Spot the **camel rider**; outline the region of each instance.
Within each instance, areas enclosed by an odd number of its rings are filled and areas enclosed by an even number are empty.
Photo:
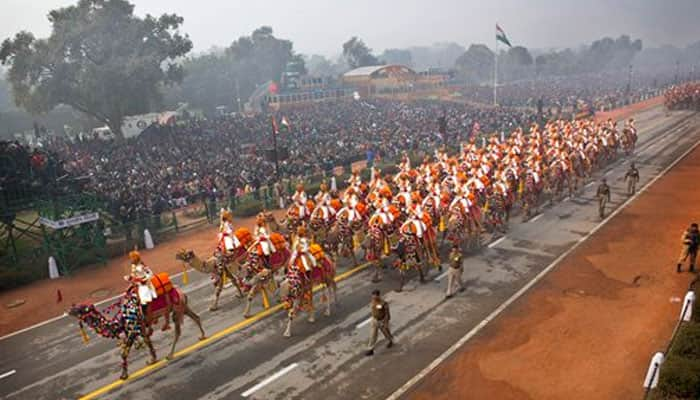
[[[296,186],[296,190],[292,197],[292,200],[298,209],[299,217],[300,219],[304,219],[307,214],[307,205],[308,197],[304,189],[304,185],[300,183]]]
[[[321,183],[319,192],[316,195],[314,199],[316,203],[316,207],[322,212],[322,217],[324,221],[328,221],[330,219],[336,214],[336,210],[331,206],[331,202],[332,198],[325,183]]]
[[[240,243],[234,234],[233,219],[231,212],[227,210],[222,210],[221,214],[221,218],[218,249],[225,255],[233,251],[236,247],[240,246]]]
[[[270,257],[276,250],[270,238],[270,233],[266,223],[264,214],[259,213],[256,218],[256,225],[254,235],[256,239],[255,246],[256,246],[258,255],[262,257],[265,263],[265,267],[270,268]]]
[[[131,262],[130,271],[129,275],[124,277],[125,280],[136,286],[139,299],[142,309],[143,315],[144,317],[147,305],[157,297],[157,292],[151,281],[153,274],[150,268],[144,264],[138,251],[134,250],[129,253],[129,258]]]
[[[349,187],[359,187],[361,184],[361,178],[358,171],[353,171],[347,181]]]
[[[290,259],[290,265],[293,267],[299,267],[307,279],[311,277],[312,270],[317,267],[317,263],[316,258],[310,253],[310,240],[307,236],[307,232],[305,226],[300,226],[297,230],[297,235],[293,247],[294,250]]]

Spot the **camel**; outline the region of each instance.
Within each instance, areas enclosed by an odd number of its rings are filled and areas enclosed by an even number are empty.
[[[396,292],[401,292],[405,283],[407,271],[414,268],[418,271],[421,284],[426,282],[424,273],[422,267],[421,253],[423,253],[423,258],[425,258],[425,251],[421,251],[421,246],[418,242],[417,238],[409,234],[401,233],[398,241],[396,245],[391,248],[396,253],[398,257],[395,264],[400,273],[400,285]]]
[[[175,335],[167,359],[172,359],[177,342],[181,334],[181,328],[185,314],[196,323],[200,331],[199,340],[203,340],[206,336],[201,324],[200,317],[190,309],[187,303],[187,296],[179,288],[174,287],[166,293],[159,296],[149,304],[144,316],[135,286],[130,286],[125,293],[120,302],[114,304],[113,307],[120,306],[120,312],[110,319],[101,312],[92,303],[73,304],[68,313],[79,320],[79,324],[82,334],[86,338],[83,326],[85,324],[92,328],[96,334],[109,339],[116,339],[120,341],[121,347],[122,368],[120,379],[124,380],[128,378],[128,357],[131,348],[140,338],[146,344],[151,356],[147,363],[152,364],[157,361],[156,353],[150,338],[153,331],[152,326],[161,317],[166,319],[171,318],[175,326]]]
[[[305,276],[301,271],[301,266],[296,263],[288,268],[284,279],[280,284],[280,297],[287,312],[288,319],[283,336],[291,337],[292,322],[298,311],[306,311],[308,315],[308,321],[311,323],[315,322],[315,311],[313,305],[313,286],[322,285],[324,292],[322,299],[326,306],[324,316],[331,316],[331,305],[337,303],[337,285],[335,281],[336,268],[334,263],[328,256],[324,254],[319,245],[315,249],[311,248],[318,265],[311,271],[310,276]]]
[[[247,252],[244,248],[240,247],[233,252],[231,256],[224,256],[218,249],[213,256],[205,260],[200,259],[192,249],[188,250],[182,249],[176,253],[176,259],[182,261],[188,266],[200,272],[211,274],[215,288],[215,297],[209,309],[211,311],[216,311],[218,307],[219,298],[224,286],[225,277],[229,279],[235,286],[238,292],[237,298],[242,298],[244,294],[239,281],[239,275],[241,263],[247,258]]]
[[[244,317],[249,319],[252,315],[250,313],[252,302],[257,294],[261,292],[264,309],[270,308],[268,292],[274,292],[276,288],[276,283],[274,279],[275,273],[283,267],[287,265],[291,255],[287,242],[281,234],[273,232],[271,238],[276,249],[270,256],[264,256],[258,245],[255,244],[248,249],[248,257],[242,268],[245,278],[242,282],[244,291],[247,290],[246,305],[244,311]]]

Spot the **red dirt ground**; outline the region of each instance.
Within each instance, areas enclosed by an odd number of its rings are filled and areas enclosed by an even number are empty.
[[[680,302],[671,301],[672,296],[683,298],[693,275],[688,273],[676,274],[675,268],[681,234],[688,224],[699,219],[700,192],[695,184],[700,176],[700,148],[698,148],[566,258],[528,293],[517,301],[472,340],[426,378],[406,397],[419,400],[460,399],[640,399],[643,393],[642,383],[652,354],[665,348],[680,312]]]
[[[96,266],[83,269],[74,275],[53,280],[44,280],[16,289],[0,293],[0,336],[37,323],[62,314],[71,304],[86,300],[96,302],[120,294],[127,287],[123,279],[129,263],[126,253],[123,257],[112,259],[104,266]],[[217,226],[208,226],[179,236],[162,244],[157,244],[153,250],[140,250],[144,261],[156,272],[166,272],[173,274],[183,271],[182,263],[175,260],[175,253],[182,248],[194,249],[200,255],[211,254],[216,245]],[[253,228],[255,222],[254,218],[234,219],[235,226]],[[15,308],[7,308],[6,305],[16,300],[24,300],[25,304]],[[57,290],[61,290],[63,300],[57,304]],[[279,210],[274,212],[277,218],[282,218],[283,211]],[[97,296],[92,293],[99,292]]]

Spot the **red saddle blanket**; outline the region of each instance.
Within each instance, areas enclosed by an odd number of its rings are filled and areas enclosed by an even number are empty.
[[[279,265],[289,258],[289,250],[286,248],[278,248],[277,251],[270,255],[270,263],[273,265]]]
[[[180,295],[178,290],[171,288],[168,292],[162,295],[159,294],[155,299],[148,304],[148,309],[149,313],[155,313],[169,306],[167,304],[174,305],[179,304],[181,301]]]

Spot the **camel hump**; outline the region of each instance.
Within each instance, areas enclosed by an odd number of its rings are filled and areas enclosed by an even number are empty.
[[[163,294],[168,293],[172,291],[174,287],[170,279],[169,274],[165,272],[160,273],[156,274],[150,279],[155,289],[158,296],[162,296]]]

